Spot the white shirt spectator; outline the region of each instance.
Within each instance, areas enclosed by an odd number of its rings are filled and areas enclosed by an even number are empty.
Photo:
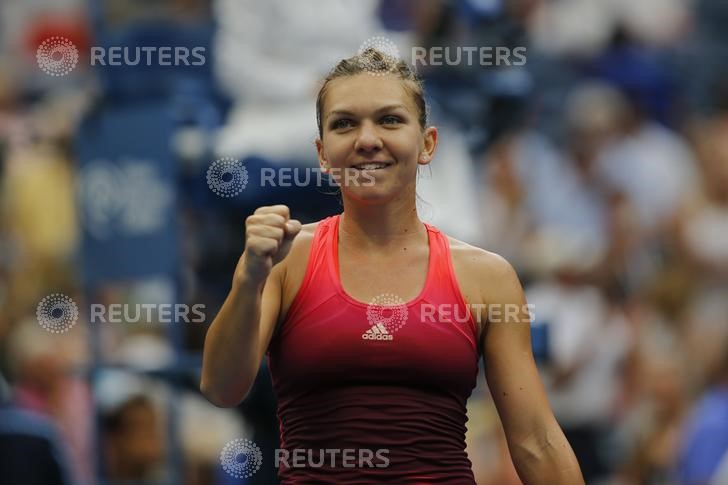
[[[577,367],[572,376],[565,383],[556,386],[555,376],[548,366],[543,370],[542,375],[554,413],[561,424],[570,427],[591,424],[604,424],[610,416],[619,390],[619,365],[628,350],[631,334],[625,319],[611,313],[605,300],[597,288],[586,286],[568,286],[553,282],[543,282],[528,288],[527,299],[534,307],[534,325],[548,325],[549,347],[552,365],[561,368]]]
[[[611,187],[625,193],[636,209],[642,227],[648,231],[658,228],[672,217],[690,194],[694,193],[697,180],[695,163],[692,153],[684,142],[676,134],[656,123],[647,121],[634,135],[627,136],[607,147],[598,161],[600,172]]]
[[[251,0],[216,0],[215,14],[219,27],[215,41],[215,71],[219,82],[236,103],[226,126],[221,131],[216,144],[219,155],[240,157],[255,155],[266,157],[271,161],[299,162],[315,160],[314,140],[317,135],[315,119],[315,98],[321,79],[342,59],[355,55],[362,44],[381,30],[377,15],[378,2],[374,0],[320,0],[315,3],[280,0],[257,1]],[[396,43],[396,38],[390,33],[386,37]]]

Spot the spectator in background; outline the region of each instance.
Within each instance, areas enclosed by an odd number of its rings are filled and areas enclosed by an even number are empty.
[[[680,482],[687,485],[708,483],[718,472],[722,461],[728,452],[728,338],[724,341],[723,360],[717,371],[713,382],[694,407],[682,438],[682,448],[677,468],[677,476]]]
[[[420,168],[417,182],[418,210],[423,220],[470,244],[478,244],[483,231],[475,221],[481,219],[477,208],[478,188],[473,159],[467,149],[467,143],[463,136],[455,130],[452,123],[441,118],[437,124],[439,130],[438,153],[436,159],[426,167]],[[458,218],[452,215],[458,213]]]
[[[632,349],[623,377],[623,393],[615,418],[615,431],[612,435],[613,458],[621,477],[637,483],[665,483],[678,453],[678,437],[689,401],[690,355],[682,345],[685,320],[685,308],[689,294],[681,285],[678,274],[667,271],[653,279],[650,287],[630,296],[624,306],[633,336]]]
[[[544,49],[562,56],[591,57],[603,51],[609,42],[616,25],[624,25],[630,34],[638,39],[640,44],[651,46],[664,46],[679,41],[690,19],[687,3],[680,0],[646,0],[639,2],[620,0],[605,2],[598,0],[556,0],[547,2],[538,2],[539,9],[530,25],[532,37],[537,44]]]
[[[317,85],[331,64],[356,52],[363,41],[382,30],[376,16],[378,2],[374,0],[326,0],[318,2],[315,8],[306,3],[275,0],[263,3],[251,0],[216,0],[215,5],[216,18],[219,26],[215,43],[215,70],[220,83],[235,102],[226,125],[221,131],[216,147],[220,155],[244,158],[255,154],[273,163],[293,162],[299,164],[315,166],[314,132],[311,115]]]
[[[78,246],[78,222],[75,211],[75,199],[72,166],[66,147],[79,110],[83,108],[83,97],[70,94],[48,99],[38,104],[30,114],[10,109],[4,114],[0,104],[0,138],[5,138],[6,148],[3,158],[2,178],[0,178],[0,224],[6,231],[7,249],[15,257],[8,263],[9,297],[18,308],[28,308],[37,304],[37,298],[48,288],[68,287],[74,276],[72,265],[74,253]]]
[[[163,430],[164,417],[160,411],[161,403],[162,384],[153,385],[153,381],[126,371],[118,370],[105,370],[99,373],[95,382],[94,392],[100,416],[100,445],[103,467],[102,476],[110,481],[135,480],[144,483],[168,479],[169,469],[164,466],[165,446]]]
[[[173,444],[166,441],[165,430],[171,418],[168,412],[172,406],[176,407],[180,450],[184,468],[180,478],[184,479],[181,485],[202,485],[240,483],[223,471],[219,459],[220,453],[224,446],[233,439],[252,438],[252,428],[243,422],[234,410],[215,408],[197,394],[180,390],[175,393],[165,384],[127,371],[115,370],[103,370],[96,381],[95,396],[100,409],[103,458],[105,469],[102,476],[112,481],[135,480],[145,483],[168,483],[170,479],[170,458]],[[131,366],[135,364],[132,360],[122,360],[122,365]],[[141,366],[149,366],[152,362],[146,361]],[[123,359],[131,359],[128,353]],[[153,347],[145,347],[151,352]]]
[[[572,251],[580,254],[582,267],[594,267],[604,258],[608,248],[608,212],[607,191],[596,169],[596,161],[613,134],[621,99],[613,89],[599,84],[587,85],[572,91],[567,102],[568,131],[571,137],[565,153],[546,137],[529,127],[506,134],[492,146],[485,158],[484,179],[485,188],[482,192],[486,247],[515,259],[517,266],[532,275],[539,275],[553,265],[552,258]]]
[[[129,398],[114,409],[106,412],[103,417],[102,432],[104,439],[104,446],[107,469],[107,478],[113,480],[133,480],[144,483],[152,483],[160,479],[160,467],[163,457],[163,440],[160,420],[156,409],[151,400],[143,395],[136,395]]]
[[[700,173],[700,183],[686,203],[681,216],[681,230],[679,235],[686,256],[699,272],[712,280],[728,275],[728,87],[724,87],[723,99],[719,99],[717,105],[722,109],[715,116],[694,122],[690,134],[696,151]],[[724,79],[728,84],[728,76]]]
[[[697,179],[695,161],[691,151],[683,139],[675,133],[647,118],[635,104],[630,103],[615,126],[619,129],[616,139],[605,148],[598,161],[598,169],[605,182],[613,191],[625,194],[636,211],[641,229],[645,237],[653,237],[665,228],[677,214],[680,206],[694,189]]]
[[[560,256],[550,258],[554,265],[549,276],[526,288],[527,299],[534,309],[534,320],[532,331],[535,352],[540,358],[542,376],[555,414],[575,452],[587,483],[594,483],[609,477],[610,467],[607,458],[605,438],[610,427],[621,391],[621,368],[632,346],[633,336],[627,321],[619,308],[611,306],[598,287],[588,284],[586,277],[590,268],[584,266],[585,259],[564,245],[560,250],[555,246],[548,251],[559,252]]]
[[[50,420],[39,414],[26,411],[11,403],[7,388],[4,384],[0,390],[0,476],[4,485],[73,485],[74,483],[66,458],[62,438]],[[1,374],[0,381],[4,382]]]
[[[235,411],[213,407],[200,395],[189,392],[184,394],[179,401],[180,418],[181,426],[180,432],[184,457],[184,485],[240,485],[240,480],[227,473],[221,465],[220,460],[220,454],[226,444],[235,439],[252,438],[250,427],[241,422]],[[262,474],[262,469],[255,474]],[[256,442],[259,446],[263,444]]]
[[[728,327],[725,323],[728,313],[728,302],[725,296],[728,291],[728,90],[724,82],[721,89],[714,93],[716,111],[713,115],[693,121],[689,133],[697,155],[700,182],[684,205],[676,225],[675,244],[693,283],[693,297],[689,311],[690,324],[684,342],[694,356],[692,368],[694,373],[693,379],[697,388],[705,383],[706,373],[720,358],[720,343],[728,337]]]
[[[65,335],[48,333],[31,317],[15,325],[7,340],[6,363],[11,384],[13,405],[21,410],[31,412],[54,424],[58,431],[72,474],[83,484],[90,483],[92,472],[92,452],[89,440],[92,424],[89,418],[93,414],[89,392],[85,382],[71,371],[73,365],[80,365],[84,357],[85,344],[81,330],[78,326]]]

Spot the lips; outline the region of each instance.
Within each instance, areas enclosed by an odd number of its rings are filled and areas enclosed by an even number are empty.
[[[388,162],[365,162],[363,163],[357,164],[351,167],[357,170],[363,171],[378,170],[385,168],[392,164]]]

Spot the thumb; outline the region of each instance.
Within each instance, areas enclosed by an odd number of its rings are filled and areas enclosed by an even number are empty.
[[[284,237],[273,259],[273,264],[276,264],[285,258],[285,257],[289,252],[296,235],[301,231],[302,225],[298,220],[290,219],[292,220],[287,221],[285,227],[285,232]]]
[[[284,241],[290,239],[292,240],[300,231],[302,228],[301,222],[295,219],[289,219],[285,225],[285,230]]]

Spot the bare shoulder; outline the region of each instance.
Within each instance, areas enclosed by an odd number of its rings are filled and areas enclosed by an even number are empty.
[[[520,303],[523,296],[521,284],[513,267],[507,260],[498,254],[463,242],[448,236],[450,246],[454,272],[463,297],[469,305],[484,305],[480,308],[497,308],[512,303]],[[478,326],[478,340],[481,341],[486,324],[488,320],[486,311],[477,311],[473,313]]]
[[[294,240],[293,247],[302,243],[307,240],[309,245],[312,239],[316,229],[321,221],[317,221],[315,222],[302,225],[302,229]]]
[[[462,281],[473,281],[481,289],[490,282],[502,282],[504,278],[513,278],[515,275],[515,271],[510,263],[504,258],[498,254],[466,243],[447,235],[450,246],[454,269],[459,280],[462,274]]]

